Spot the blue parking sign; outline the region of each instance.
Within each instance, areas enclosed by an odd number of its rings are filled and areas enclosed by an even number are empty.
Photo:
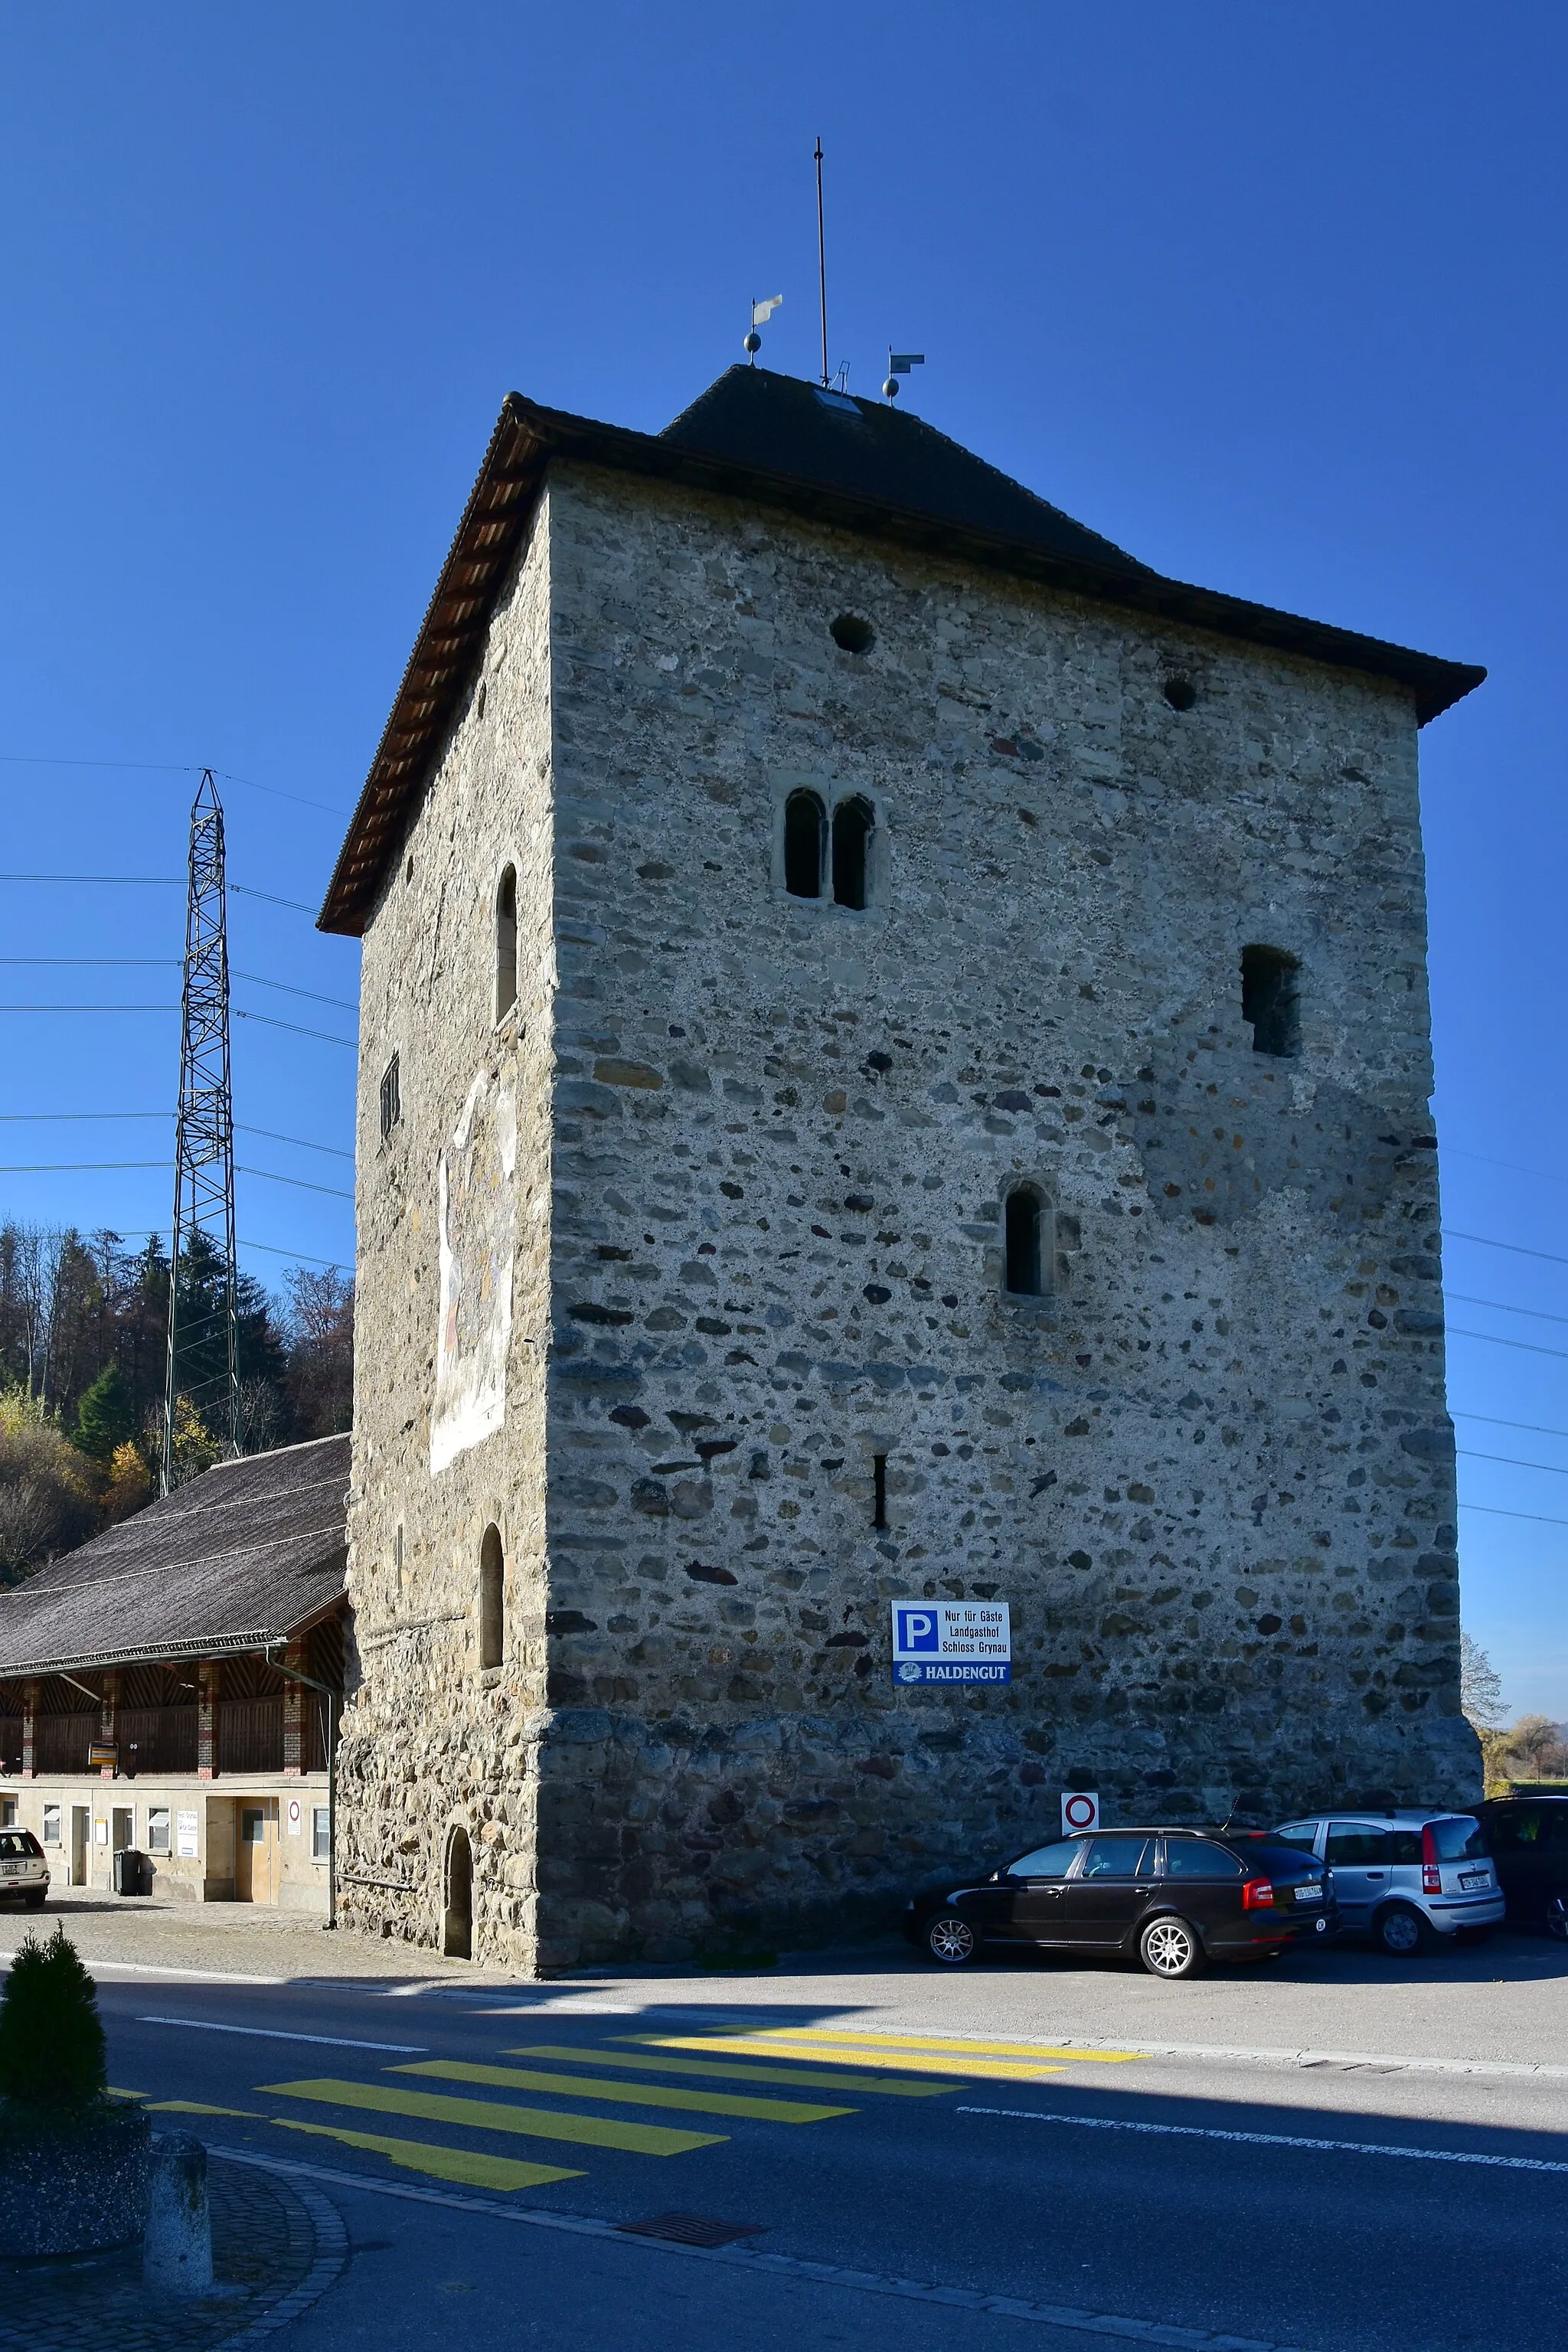
[[[1011,1678],[1010,1615],[1008,1605],[1003,1602],[892,1602],[892,1679],[900,1687],[942,1683],[1009,1683]]]
[[[928,1653],[934,1655],[940,1651],[940,1627],[936,1608],[928,1605],[922,1608],[895,1607],[895,1655]]]

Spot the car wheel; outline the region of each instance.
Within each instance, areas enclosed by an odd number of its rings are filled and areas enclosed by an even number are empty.
[[[926,1949],[931,1958],[949,1969],[971,1964],[978,1956],[981,1939],[974,1927],[960,1914],[943,1912],[937,1915],[928,1926],[925,1936]]]
[[[1173,1979],[1189,1977],[1200,1971],[1204,1958],[1202,1943],[1195,1930],[1183,1918],[1166,1916],[1152,1920],[1143,1929],[1139,1945],[1140,1957],[1145,1970],[1161,1978]]]
[[[1407,1905],[1392,1904],[1381,1913],[1374,1926],[1373,1933],[1376,1943],[1385,1954],[1397,1958],[1412,1958],[1424,1953],[1430,1948],[1431,1931],[1426,1922],[1418,1912]]]
[[[1557,1940],[1568,1942],[1568,1889],[1560,1889],[1548,1897],[1545,1908],[1545,1921],[1548,1933]]]

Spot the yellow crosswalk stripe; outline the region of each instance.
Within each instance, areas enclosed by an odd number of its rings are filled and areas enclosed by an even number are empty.
[[[481,2153],[315,2124],[294,2118],[272,2118],[279,2127],[330,2138],[348,2146],[383,2155],[399,2168],[459,2184],[492,2189],[510,2190],[586,2177],[579,2170],[547,2166]]]
[[[633,2124],[480,2099],[468,2099],[334,2078],[316,2078],[257,2086],[258,2094],[310,2099],[321,2104],[408,2116],[427,2121],[658,2156],[671,2156],[719,2143],[728,2136],[695,2133],[650,2125]]]
[[[658,2084],[610,2081],[577,2074],[561,2074],[441,2059],[408,2063],[386,2071],[504,2088],[550,2092],[573,2096],[726,2116],[801,2125],[855,2113],[851,2108],[787,2100],[738,2096],[710,2090],[695,2091]]]
[[[637,2056],[595,2045],[591,2051],[567,2045],[524,2045],[504,2053],[510,2056],[552,2060],[572,2060],[598,2066],[631,2067],[693,2076],[899,2097],[923,2098],[965,2088],[962,2081],[897,2082],[866,2073],[830,2072],[822,2068],[737,2063],[710,2063],[691,2058]]]
[[[867,2068],[922,2074],[929,2078],[935,2064],[944,2064],[947,2074],[961,2073],[968,2078],[1032,2081],[1064,2071],[1060,2064],[1042,2063],[1025,2065],[984,2057],[958,2066],[951,2060],[924,2059],[913,2053],[880,2050],[868,2045],[822,2053],[828,2059],[837,2056]],[[809,2053],[800,2043],[768,2037],[651,2036],[626,2037],[655,2047],[696,2051],[712,2048],[731,2054],[801,2058]]]
[[[834,2056],[840,2048],[906,2050],[913,2052],[1005,2057],[1023,2061],[1043,2059],[1117,2064],[1134,2062],[1142,2053],[1119,2050],[1085,2049],[1016,2042],[990,2042],[958,2038],[884,2033],[858,2029],[767,2027],[754,2030],[770,2041],[784,2041],[822,2047],[826,2055]]]
[[[228,2116],[245,2119],[267,2120],[255,2111],[247,2111],[194,2101],[174,2099],[149,2103],[148,2112]]]

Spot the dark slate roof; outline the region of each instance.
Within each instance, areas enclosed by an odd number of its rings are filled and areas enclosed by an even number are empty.
[[[423,625],[334,869],[319,920],[324,930],[361,934],[479,659],[492,607],[508,576],[552,458],[567,459],[706,490],[1050,586],[1146,615],[1390,680],[1409,691],[1420,724],[1436,716],[1482,681],[1485,671],[1169,579],[1154,572],[906,412],[761,370],[733,367],[660,435],[648,436],[543,407],[509,394]]]
[[[1123,572],[1155,578],[1151,570],[913,415],[883,402],[865,401],[763,369],[734,365],[665,429],[658,439],[750,467],[761,467],[883,506]]]
[[[345,1433],[217,1465],[0,1596],[0,1677],[255,1650],[285,1638],[328,1613],[343,1597],[351,1439]]]

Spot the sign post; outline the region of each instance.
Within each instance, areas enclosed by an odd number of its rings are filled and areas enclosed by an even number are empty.
[[[1009,1683],[1011,1679],[1010,1616],[1007,1603],[989,1601],[964,1602],[895,1601],[890,1604],[892,1625],[892,1677],[896,1687],[931,1684]]]

